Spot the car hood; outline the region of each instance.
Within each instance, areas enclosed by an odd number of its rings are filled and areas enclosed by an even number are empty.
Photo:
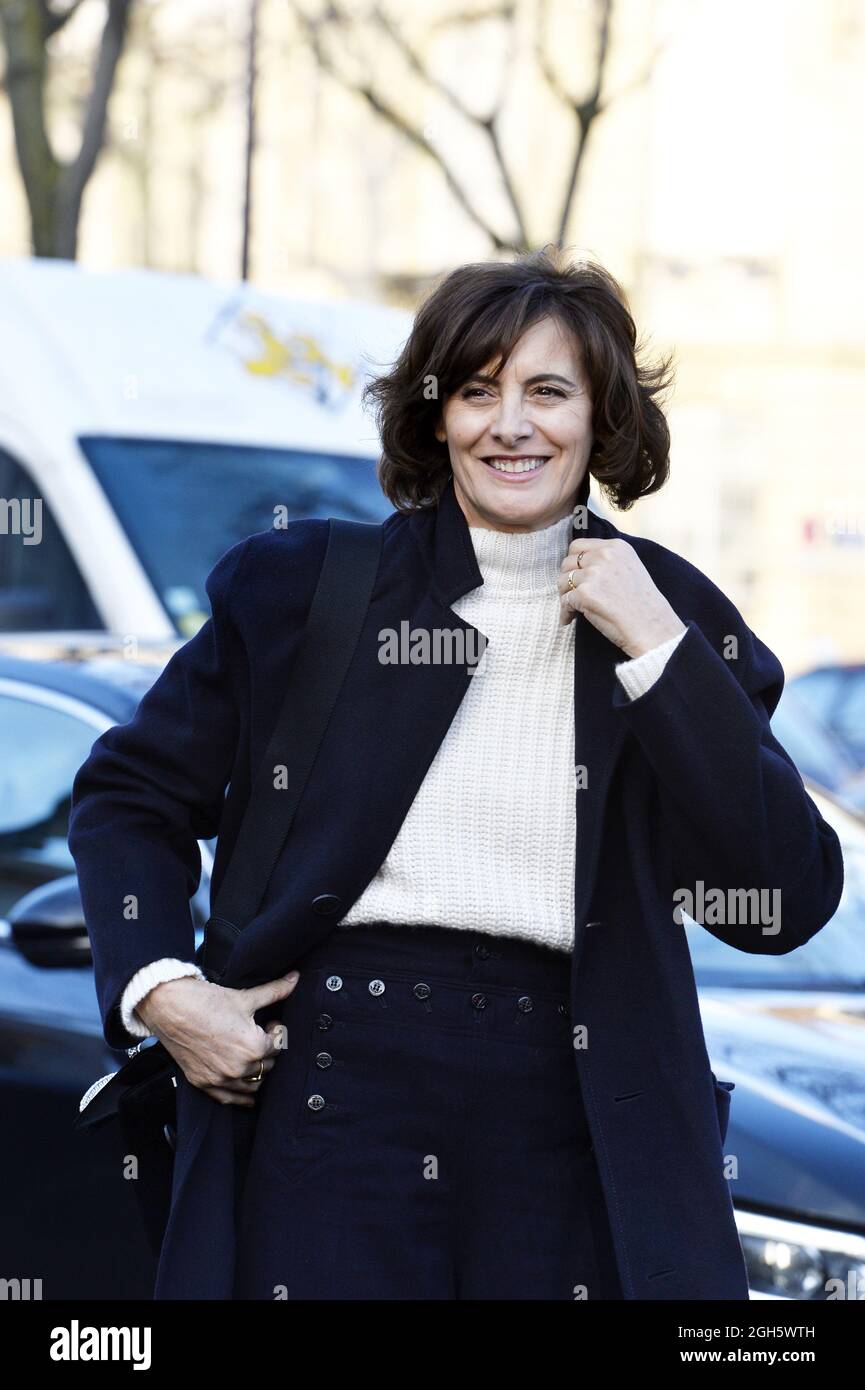
[[[782,1215],[865,1231],[865,992],[775,991],[712,988],[700,991],[700,1006],[712,1068],[718,1080],[735,1083],[725,1149],[732,1170],[731,1191],[736,1205],[760,1208]]]

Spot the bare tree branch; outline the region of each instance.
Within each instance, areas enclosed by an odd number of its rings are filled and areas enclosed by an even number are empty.
[[[587,145],[591,125],[601,114],[605,108],[600,99],[609,51],[610,32],[614,0],[599,0],[600,15],[595,64],[590,90],[586,98],[572,104],[578,127],[578,137],[564,191],[557,232],[558,245],[563,244],[574,199],[580,170]]]
[[[464,28],[471,24],[481,23],[491,19],[505,19],[509,21],[514,18],[516,11],[514,0],[503,0],[503,3],[493,3],[484,8],[480,6],[469,11],[453,11],[433,19],[430,26],[431,30],[440,30],[457,27]]]
[[[54,10],[49,4],[47,0],[37,0],[43,17],[43,34],[46,40],[50,38],[63,27],[79,8],[83,0],[72,0],[67,9],[63,11]]]
[[[71,163],[61,163],[53,150],[46,121],[45,96],[48,71],[48,39],[64,25],[81,2],[75,0],[63,11],[54,11],[45,0],[0,0],[0,25],[7,55],[6,82],[12,114],[17,156],[30,213],[33,248],[35,255],[75,257],[77,246],[77,229],[84,189],[93,172],[105,135],[108,103],[118,62],[124,46],[132,0],[107,0],[106,15],[83,122],[79,153]]]
[[[502,249],[508,244],[484,218],[452,171],[429,140],[365,82],[353,82],[342,74],[325,51],[320,31],[325,28],[327,18],[344,24],[345,18],[333,4],[329,7],[324,21],[309,17],[300,6],[295,4],[292,8],[308,39],[320,68],[346,88],[362,98],[373,112],[391,125],[411,144],[436,162],[456,200],[467,215],[491,241],[495,247]]]
[[[438,93],[463,119],[479,128],[487,138],[505,190],[518,230],[519,243],[525,245],[526,234],[523,216],[507,166],[497,131],[496,124],[502,106],[498,101],[493,109],[485,118],[472,112],[452,89],[429,71],[409,43],[379,6],[373,8],[373,16],[403,56],[416,76]],[[513,18],[513,7],[508,5],[507,10],[509,20]],[[437,155],[439,162],[443,167],[442,158]],[[504,11],[498,10],[498,18]]]
[[[362,98],[374,113],[389,123],[407,141],[435,161],[460,207],[498,249],[525,250],[529,244],[526,213],[508,163],[500,136],[503,103],[510,90],[506,77],[514,57],[517,5],[511,0],[468,11],[454,12],[432,21],[427,32],[493,20],[504,21],[508,26],[508,49],[500,95],[486,114],[473,112],[463,95],[432,71],[418,50],[379,0],[372,4],[363,20],[387,39],[413,78],[445,102],[459,117],[483,137],[499,176],[500,183],[513,218],[515,234],[507,239],[497,232],[465,187],[455,165],[385,97],[379,94],[371,80],[351,78],[329,52],[325,39],[330,32],[342,34],[348,43],[357,32],[357,21],[332,0],[313,18],[294,0],[291,7],[321,69],[347,89]],[[566,170],[556,232],[559,245],[565,240],[591,130],[614,100],[604,95],[611,41],[614,0],[594,0],[595,27],[591,71],[587,93],[579,98],[567,91],[549,55],[548,34],[550,24],[548,0],[539,0],[538,29],[533,52],[539,69],[551,91],[573,116],[575,127],[575,146]],[[651,62],[614,99],[644,83],[651,69]]]
[[[499,171],[503,186],[517,226],[517,245],[514,249],[528,249],[528,239],[523,213],[518,200],[517,193],[509,172],[500,140],[496,123],[498,112],[482,123],[487,133],[495,161]]]
[[[427,69],[407,40],[381,8],[377,4],[372,11],[372,16],[385,32],[403,56],[411,70],[426,84],[430,86],[437,92],[467,121],[473,122],[478,119],[455,92]]]
[[[132,0],[108,0],[107,13],[95,64],[92,84],[83,123],[81,143],[75,160],[63,167],[58,192],[58,227],[59,243],[67,249],[66,253],[74,256],[77,238],[77,229],[83,192],[92,174],[105,137],[108,103],[113,86],[117,66],[124,46]]]
[[[34,245],[37,252],[50,245],[53,226],[54,199],[59,168],[47,131],[43,98],[46,64],[42,18],[39,8],[24,0],[0,0],[0,20],[6,53],[6,85],[10,102],[17,158],[30,211]]]
[[[387,105],[366,85],[355,89],[367,102],[372,110],[383,117],[417,147],[433,158],[438,165],[449,187],[460,205],[469,217],[490,239],[497,249],[504,249],[508,244],[483,217],[480,212],[473,204],[449,167],[426,138],[407,123],[395,109]]]

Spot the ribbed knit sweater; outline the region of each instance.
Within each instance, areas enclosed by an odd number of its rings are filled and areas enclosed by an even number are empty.
[[[520,534],[468,527],[484,582],[451,605],[455,613],[487,636],[488,645],[449,728],[382,865],[339,924],[349,926],[375,922],[438,925],[517,937],[565,952],[573,947],[576,834],[576,789],[573,697],[575,624],[560,625],[557,579],[572,536],[571,514],[544,528]],[[134,1036],[149,1035],[133,1009],[157,983],[188,974],[204,978],[195,963],[160,959],[136,973],[122,995],[122,1021]],[[652,686],[684,632],[637,658],[617,664],[616,673],[631,699]]]

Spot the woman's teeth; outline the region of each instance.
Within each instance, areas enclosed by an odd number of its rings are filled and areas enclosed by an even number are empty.
[[[497,471],[509,473],[518,473],[537,470],[544,465],[547,460],[544,456],[514,460],[510,460],[502,458],[490,458],[485,461]]]

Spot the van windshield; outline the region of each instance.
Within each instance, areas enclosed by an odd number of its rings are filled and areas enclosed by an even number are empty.
[[[379,522],[394,510],[379,486],[373,458],[230,444],[92,436],[83,436],[78,441],[176,628],[183,639],[192,636],[210,615],[204,580],[215,563],[231,545],[253,533],[271,528],[279,514],[289,519],[328,516]]]

